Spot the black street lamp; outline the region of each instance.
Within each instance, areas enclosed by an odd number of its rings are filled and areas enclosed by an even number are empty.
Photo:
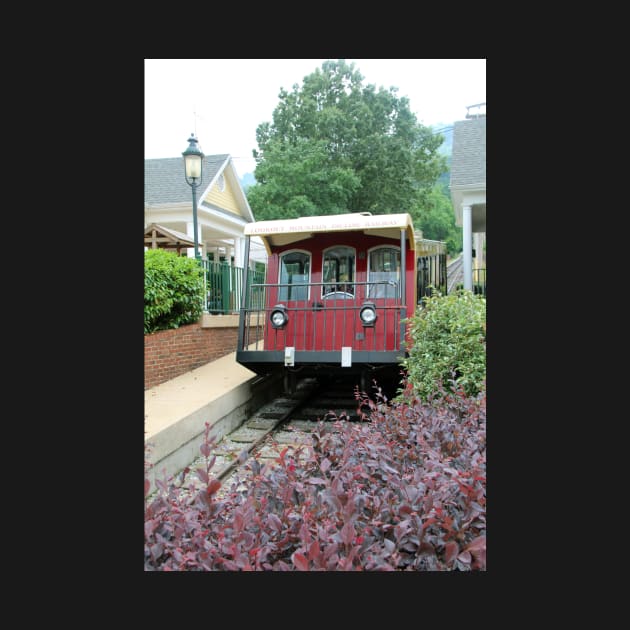
[[[186,182],[191,186],[192,192],[194,239],[194,248],[195,258],[199,260],[198,245],[197,210],[196,195],[196,188],[200,185],[202,177],[203,159],[205,157],[198,144],[197,139],[192,132],[190,138],[188,139],[189,145],[187,149],[182,153],[185,161],[185,174]]]

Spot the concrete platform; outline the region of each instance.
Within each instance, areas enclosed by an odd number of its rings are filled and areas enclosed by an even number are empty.
[[[279,391],[280,383],[259,376],[236,362],[235,352],[145,391],[145,444],[149,446],[146,458],[154,466],[146,475],[155,490],[155,479],[174,475],[190,464],[199,456],[206,422],[211,426],[210,434],[218,440],[240,426],[256,408],[268,400]]]

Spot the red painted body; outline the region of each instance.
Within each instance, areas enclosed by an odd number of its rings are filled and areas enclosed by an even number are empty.
[[[406,263],[406,295],[401,298],[366,297],[367,281],[368,252],[378,246],[389,246],[400,250],[400,239],[366,235],[361,231],[342,233],[318,233],[307,239],[282,247],[274,248],[268,260],[266,284],[277,285],[279,281],[279,269],[280,255],[285,252],[297,250],[311,253],[310,283],[322,283],[323,252],[331,247],[346,246],[355,249],[354,299],[323,299],[321,286],[310,286],[308,298],[298,300],[280,300],[277,286],[268,287],[266,307],[270,308],[281,302],[289,311],[289,321],[284,329],[265,328],[264,350],[281,350],[290,345],[297,351],[340,351],[342,347],[351,347],[357,351],[395,351],[400,349],[400,328],[401,306],[405,306],[404,317],[410,317],[414,313],[416,302],[416,255],[407,242]],[[364,327],[359,318],[359,311],[367,298],[377,306],[378,317],[374,327]]]

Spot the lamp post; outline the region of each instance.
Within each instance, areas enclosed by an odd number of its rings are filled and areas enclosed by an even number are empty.
[[[187,149],[182,153],[185,163],[185,178],[187,183],[191,186],[192,192],[194,240],[194,250],[195,258],[199,260],[198,245],[197,209],[196,194],[196,188],[201,184],[204,153],[198,145],[198,140],[192,132],[190,138],[188,139],[189,145]]]

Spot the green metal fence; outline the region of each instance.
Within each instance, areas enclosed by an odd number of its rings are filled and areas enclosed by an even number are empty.
[[[223,261],[219,262],[204,260],[203,264],[205,273],[206,293],[206,306],[205,310],[211,314],[231,314],[239,311],[243,294],[243,268],[235,266]],[[265,271],[256,271],[248,270],[250,284],[264,282]]]

